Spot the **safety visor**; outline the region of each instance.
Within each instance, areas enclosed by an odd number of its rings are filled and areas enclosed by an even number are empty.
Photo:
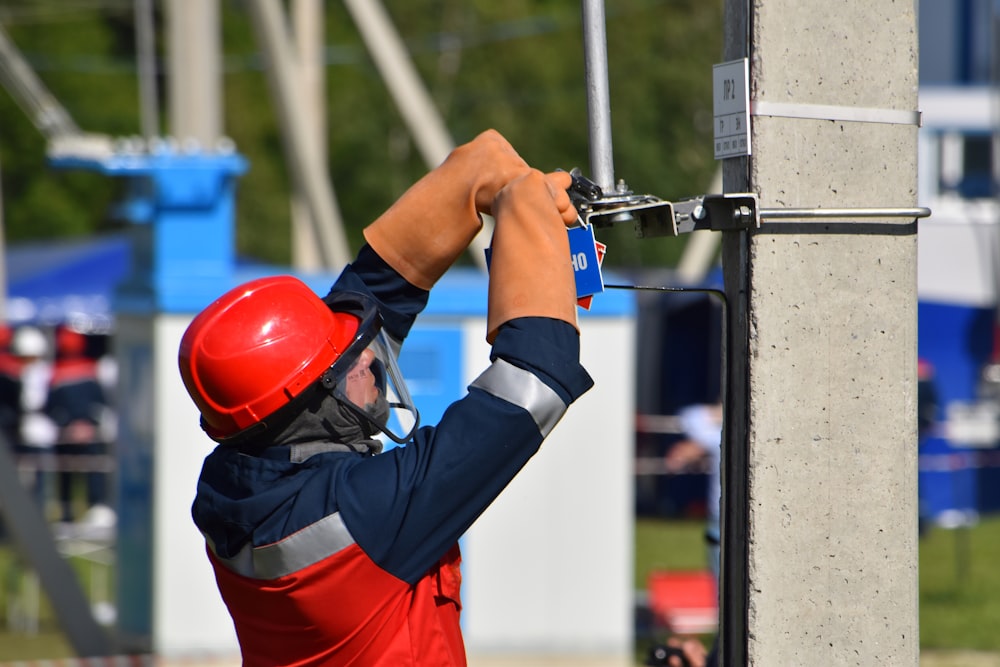
[[[332,311],[351,314],[358,318],[359,324],[354,340],[321,377],[322,385],[345,406],[359,417],[397,443],[403,444],[409,441],[419,424],[419,417],[397,362],[397,347],[383,329],[381,316],[374,301],[363,294],[351,292],[338,292],[323,299]]]

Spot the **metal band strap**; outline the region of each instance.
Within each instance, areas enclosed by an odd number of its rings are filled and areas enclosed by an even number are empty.
[[[535,375],[502,359],[498,359],[470,385],[524,409],[532,416],[543,438],[547,436],[565,413],[567,406],[558,395]]]
[[[750,115],[755,116],[765,116],[821,120],[858,122],[921,126],[921,112],[917,111],[814,104],[800,103],[772,102],[755,100],[750,102]]]
[[[207,540],[209,547],[220,563],[232,572],[254,579],[270,580],[291,574],[322,560],[354,544],[355,540],[348,530],[338,512],[327,516],[275,543],[257,547],[246,546],[232,558],[219,557],[211,540]]]

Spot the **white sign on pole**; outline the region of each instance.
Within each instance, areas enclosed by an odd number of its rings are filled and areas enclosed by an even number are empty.
[[[748,58],[713,65],[714,159],[745,156],[751,155],[748,86]]]

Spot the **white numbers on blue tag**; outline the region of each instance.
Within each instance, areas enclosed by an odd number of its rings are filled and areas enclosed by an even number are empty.
[[[567,229],[569,237],[571,260],[574,271],[578,298],[603,292],[604,288],[599,259],[597,253],[596,243],[592,226],[576,227]]]
[[[588,225],[584,227],[575,227],[567,229],[570,246],[571,263],[573,268],[578,298],[590,296],[604,291],[603,279],[601,271],[601,258],[598,254],[597,245],[592,226]],[[492,248],[488,246],[485,250],[486,265],[490,266],[492,254]]]

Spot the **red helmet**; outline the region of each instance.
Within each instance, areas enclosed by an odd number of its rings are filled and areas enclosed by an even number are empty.
[[[79,357],[84,355],[87,345],[87,339],[83,334],[72,329],[67,326],[63,325],[57,328],[56,335],[56,352],[58,356],[67,358],[72,357]]]
[[[12,327],[4,323],[0,323],[0,351],[9,352],[13,343],[14,331]]]
[[[345,312],[335,312],[300,280],[290,276],[277,276],[254,280],[227,292],[194,318],[182,338],[179,351],[179,368],[185,387],[201,412],[203,429],[215,440],[226,439],[258,423],[288,403],[321,377],[355,340],[360,318]]]

